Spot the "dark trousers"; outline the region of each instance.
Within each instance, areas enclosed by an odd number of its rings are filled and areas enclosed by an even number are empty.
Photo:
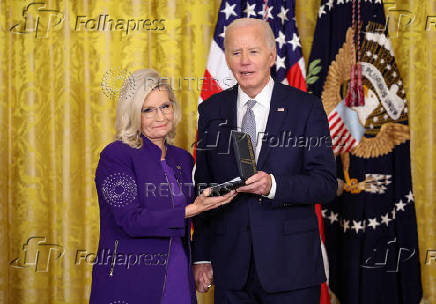
[[[215,289],[214,304],[295,304],[319,304],[320,302],[321,285],[285,292],[269,293],[264,290],[259,280],[255,267],[254,256],[252,250],[249,272],[246,284],[245,284],[241,290],[223,290],[216,287]]]

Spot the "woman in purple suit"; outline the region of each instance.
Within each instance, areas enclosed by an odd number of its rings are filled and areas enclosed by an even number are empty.
[[[175,126],[180,120],[180,109],[176,101],[172,90],[166,81],[153,69],[136,70],[124,83],[118,102],[116,117],[116,140],[104,148],[101,153],[95,179],[98,194],[100,211],[100,236],[98,253],[93,266],[90,304],[134,304],[139,303],[186,304],[196,303],[195,288],[191,268],[190,245],[190,218],[202,212],[215,208],[232,200],[236,192],[219,197],[207,197],[208,189],[196,197],[192,181],[193,158],[188,152],[168,143],[175,135]]]

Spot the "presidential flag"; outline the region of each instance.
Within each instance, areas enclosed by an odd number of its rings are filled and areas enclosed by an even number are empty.
[[[277,58],[276,63],[271,69],[271,74],[274,80],[282,83],[290,85],[307,92],[305,77],[305,65],[295,17],[295,0],[269,0],[245,1],[223,0],[218,13],[218,19],[211,45],[200,98],[199,103],[207,99],[212,95],[233,86],[236,82],[225,61],[224,46],[225,28],[234,20],[240,18],[256,18],[266,20],[270,25],[276,39]],[[315,210],[318,218],[321,240],[324,240],[324,232],[320,206],[316,205]],[[322,287],[320,304],[329,304],[328,289],[325,282]],[[321,242],[324,255],[324,263],[326,267],[326,273],[328,270],[328,263],[325,248]]]
[[[344,304],[407,303],[419,303],[422,297],[416,219],[410,167],[408,112],[409,107],[404,86],[395,61],[394,51],[389,40],[382,0],[321,0],[313,45],[308,67],[307,77],[308,91],[321,97],[328,117],[332,144],[337,160],[337,175],[342,184],[342,193],[322,210],[325,227],[326,244],[329,260],[330,287],[334,300]]]

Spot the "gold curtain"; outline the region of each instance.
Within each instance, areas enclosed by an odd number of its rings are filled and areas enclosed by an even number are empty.
[[[114,1],[40,1],[7,1],[0,1],[0,168],[0,303],[87,303],[89,296],[93,253],[97,250],[99,231],[99,212],[93,177],[101,149],[113,139],[117,87],[124,70],[131,71],[144,67],[153,67],[172,80],[183,111],[183,119],[178,128],[175,144],[190,151],[195,136],[197,99],[220,4],[220,0]],[[417,211],[424,296],[431,303],[436,303],[436,261],[426,264],[426,250],[436,250],[435,226],[436,208],[433,203],[436,181],[436,165],[434,148],[436,126],[432,121],[436,114],[436,18],[427,16],[436,15],[436,2],[432,0],[397,0],[395,4],[386,5],[392,41],[410,104],[412,170]],[[305,59],[309,55],[320,0],[297,1],[296,11]],[[103,18],[114,19],[112,29],[102,30]],[[199,296],[200,303],[212,303],[211,293]],[[130,18],[130,30],[125,29]]]

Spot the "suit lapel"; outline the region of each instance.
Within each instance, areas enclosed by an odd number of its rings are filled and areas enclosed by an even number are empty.
[[[223,139],[219,141],[225,148],[225,150],[220,151],[229,155],[233,163],[231,167],[236,175],[231,177],[233,178],[237,176],[238,168],[236,159],[234,155],[233,145],[231,137],[232,130],[237,130],[237,96],[238,88],[236,84],[232,89],[226,91],[226,96],[223,96],[222,100],[217,101],[221,103],[219,111],[220,111],[220,119],[222,119],[218,128],[218,132],[217,136],[222,137],[223,135]]]
[[[237,130],[237,96],[238,88],[236,84],[232,89],[228,91],[228,95],[225,99],[224,97],[220,110],[222,117],[228,121],[224,122],[223,123],[223,124],[233,130]]]
[[[268,138],[272,135],[280,137],[280,130],[286,116],[288,116],[288,110],[287,105],[289,105],[284,97],[279,83],[275,83],[272,94],[270,104],[270,109],[267,123],[264,136],[266,136],[265,141],[262,141],[262,145],[258,160],[257,165],[258,170],[260,170],[268,156],[271,149]]]

